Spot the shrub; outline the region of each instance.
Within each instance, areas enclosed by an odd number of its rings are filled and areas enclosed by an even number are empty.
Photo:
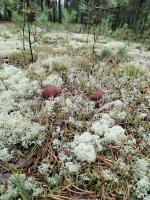
[[[126,49],[127,46],[124,46],[120,47],[117,51],[117,52],[114,57],[115,57],[115,59],[119,62],[123,61],[121,62],[123,62],[126,56],[127,51],[127,47]]]
[[[106,48],[102,50],[100,55],[100,59],[103,61],[104,60],[106,60],[112,57],[112,52],[108,49]]]

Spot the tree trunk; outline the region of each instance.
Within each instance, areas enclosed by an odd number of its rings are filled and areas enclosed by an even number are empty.
[[[61,23],[62,21],[62,7],[61,0],[59,0],[58,5],[58,22]]]

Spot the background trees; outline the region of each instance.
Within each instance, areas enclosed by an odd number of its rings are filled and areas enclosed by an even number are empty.
[[[150,0],[91,0],[31,0],[0,0],[0,20],[11,20],[12,16],[12,12],[15,11],[22,14],[23,3],[25,2],[30,6],[32,11],[28,17],[29,21],[34,21],[36,16],[40,12],[46,12],[48,20],[52,22],[62,23],[64,15],[64,7],[71,15],[72,11],[77,14],[72,22],[77,23],[85,24],[89,23],[94,24],[101,24],[106,20],[108,24],[110,29],[114,31],[118,28],[124,27],[125,26],[134,31],[142,35],[144,31],[149,30],[150,26]]]

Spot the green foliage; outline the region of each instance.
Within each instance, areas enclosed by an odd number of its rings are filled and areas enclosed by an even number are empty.
[[[23,25],[23,16],[19,14],[15,11],[12,12],[11,20],[18,25],[21,26]]]
[[[70,12],[66,9],[64,9],[63,12],[63,23],[65,26],[74,21],[76,16],[76,11],[74,10],[70,11]]]
[[[120,47],[117,51],[117,52],[114,57],[115,57],[115,58],[118,62],[122,61],[123,62],[126,54],[127,52],[127,46],[124,46]]]
[[[125,71],[123,71],[126,75],[131,76],[135,75],[138,71],[135,66],[128,66],[123,70]]]
[[[108,0],[108,4],[110,5],[117,6],[118,4],[125,5],[129,3],[129,0]]]
[[[47,25],[48,21],[48,14],[47,16],[48,12],[46,9],[46,11],[40,12],[38,12],[35,19],[38,25],[42,26]]]
[[[20,180],[19,175],[17,176],[16,174],[15,179],[15,183],[18,191],[23,200],[31,200],[29,195],[27,191],[25,190],[23,185],[22,184]]]
[[[83,2],[81,2],[79,6],[79,10],[83,12],[86,12],[88,8],[86,4]]]
[[[100,59],[103,61],[111,58],[112,57],[112,53],[108,48],[104,48],[101,53],[100,55]]]
[[[112,34],[111,32],[111,36],[117,39],[123,40],[121,39],[126,40],[132,41],[137,39],[138,38],[139,38],[135,32],[132,32],[134,31],[128,28],[128,24],[123,24],[125,25],[121,28],[117,28]]]
[[[101,28],[101,32],[107,34],[110,30],[111,20],[111,16],[107,16],[103,18],[101,22],[101,26],[100,24]]]
[[[110,59],[113,59],[119,63],[119,62],[123,62],[126,57],[127,48],[126,47],[128,46],[123,46],[119,48],[118,49],[116,53],[113,53],[110,49],[106,48],[102,49],[101,53],[100,54],[99,56],[98,54],[99,59],[103,61],[106,61]]]
[[[50,32],[59,32],[64,31],[64,27],[63,24],[57,23],[48,23],[47,27],[47,31]]]

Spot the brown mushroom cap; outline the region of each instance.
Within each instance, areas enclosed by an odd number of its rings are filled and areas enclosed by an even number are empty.
[[[102,90],[96,90],[98,91],[94,91],[91,96],[91,100],[96,101],[104,97],[105,96],[105,92]]]
[[[50,97],[57,97],[60,93],[60,89],[56,88],[58,87],[51,86],[49,86],[45,88],[42,92],[42,97],[46,99],[48,99]]]

